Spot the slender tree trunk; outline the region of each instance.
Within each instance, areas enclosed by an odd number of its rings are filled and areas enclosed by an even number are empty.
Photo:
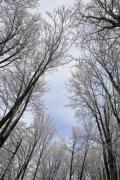
[[[39,157],[35,171],[33,178],[33,180],[35,180],[37,174],[38,168],[39,167],[41,158],[43,154],[44,146],[43,146],[42,150],[39,156]]]
[[[13,160],[22,142],[22,139],[17,145],[17,146],[14,153],[13,154],[7,165],[2,174],[0,178],[0,180],[4,180],[4,178]]]

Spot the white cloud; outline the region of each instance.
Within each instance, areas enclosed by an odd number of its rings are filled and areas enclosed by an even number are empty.
[[[59,6],[64,4],[64,5],[68,6],[74,3],[76,1],[72,0],[41,0],[40,3],[40,10],[44,11],[42,12],[48,11],[52,11],[53,9],[58,7]]]

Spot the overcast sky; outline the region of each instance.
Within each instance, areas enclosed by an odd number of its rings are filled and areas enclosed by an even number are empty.
[[[66,89],[65,84],[70,76],[70,70],[69,66],[71,65],[65,65],[65,66],[58,69],[58,71],[52,73],[47,75],[46,78],[47,81],[49,86],[49,91],[44,97],[45,106],[47,107],[48,112],[53,119],[56,125],[57,129],[59,133],[65,135],[65,136],[70,134],[71,130],[71,128],[77,125],[76,122],[76,120],[74,118],[74,112],[69,108],[64,106],[68,104],[67,93]],[[67,6],[69,6],[73,4],[74,2],[74,0],[41,0],[40,6],[40,10],[44,13],[47,11],[52,12],[54,9],[63,4]]]
[[[40,3],[40,10],[44,12],[47,11],[52,12],[53,10],[54,9],[61,5],[64,5],[69,6],[73,4],[74,4],[75,0],[41,0]]]

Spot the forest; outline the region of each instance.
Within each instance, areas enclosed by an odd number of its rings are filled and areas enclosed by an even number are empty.
[[[1,0],[0,3],[0,180],[120,180],[120,0],[90,0],[84,1],[80,0],[76,0],[72,6],[61,5],[52,12],[46,12],[45,16],[39,11],[41,0]],[[67,137],[59,136],[54,121],[45,107],[42,97],[43,97],[47,90],[46,75],[72,62],[73,67],[70,73],[71,74],[66,83],[67,95],[69,108],[74,111],[76,121],[78,122],[78,127],[71,127],[71,135]]]

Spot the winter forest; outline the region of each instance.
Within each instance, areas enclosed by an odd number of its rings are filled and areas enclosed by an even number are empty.
[[[51,12],[47,11],[44,15],[40,10],[41,4],[41,0],[0,0],[0,180],[120,180],[120,0],[74,0],[73,5],[60,5]],[[74,112],[74,119],[78,125],[70,128],[71,134],[65,135],[60,135],[56,127],[57,119],[52,118],[46,107],[43,97],[49,91],[47,78],[51,73],[51,76],[55,76],[54,72],[59,68],[63,68],[67,65],[71,65],[69,78],[65,81],[66,95],[68,102],[64,108],[69,108],[69,110]],[[57,107],[53,107],[55,112]],[[51,6],[54,1],[51,0]],[[59,90],[62,91],[62,86]],[[61,120],[66,122],[66,119]]]

